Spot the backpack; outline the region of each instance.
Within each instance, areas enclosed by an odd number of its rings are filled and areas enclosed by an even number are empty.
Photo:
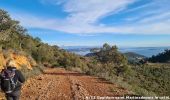
[[[17,69],[4,69],[6,70],[2,71],[1,76],[2,77],[1,80],[1,88],[5,93],[9,93],[13,92],[16,86],[16,82],[14,82],[15,70]]]

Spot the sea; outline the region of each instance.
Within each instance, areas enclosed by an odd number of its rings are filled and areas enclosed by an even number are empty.
[[[120,46],[119,51],[123,53],[130,52],[132,52],[142,55],[146,57],[150,57],[154,55],[156,55],[163,52],[165,51],[163,50],[170,49],[170,47],[121,47]],[[84,56],[85,55],[89,53],[90,53],[90,49],[95,48],[97,47],[91,47],[83,46],[85,47],[81,46],[74,46],[76,47],[72,46],[68,46],[70,47],[64,47],[62,48],[70,52],[80,55]]]

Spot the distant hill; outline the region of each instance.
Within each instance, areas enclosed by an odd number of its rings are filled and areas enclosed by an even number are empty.
[[[124,53],[124,54],[130,63],[139,63],[142,59],[147,58],[145,56],[132,52],[128,52]]]
[[[128,58],[140,58],[138,59],[143,58],[147,58],[143,55],[142,55],[132,52],[127,52],[123,54]]]

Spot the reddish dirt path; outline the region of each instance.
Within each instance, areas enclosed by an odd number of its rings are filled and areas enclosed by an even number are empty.
[[[89,76],[74,72],[63,70],[65,69],[59,68],[55,68],[57,69],[48,69],[44,71],[46,73],[35,77],[28,80],[23,87],[22,91],[21,100],[83,100],[88,98],[86,97],[95,96],[121,96],[129,93],[126,90],[119,87],[106,81],[100,79],[96,77]],[[111,92],[111,88],[115,90]]]

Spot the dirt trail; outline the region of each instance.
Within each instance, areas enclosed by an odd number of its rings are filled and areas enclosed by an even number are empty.
[[[88,98],[86,97],[95,96],[121,96],[129,93],[128,92],[128,91],[115,85],[103,80],[96,77],[89,76],[74,72],[68,71],[65,70],[61,68],[56,68],[58,69],[47,69],[44,71],[45,73],[38,76],[32,78],[27,81],[23,87],[22,91],[21,100],[83,100]],[[112,92],[111,90],[112,87]]]

